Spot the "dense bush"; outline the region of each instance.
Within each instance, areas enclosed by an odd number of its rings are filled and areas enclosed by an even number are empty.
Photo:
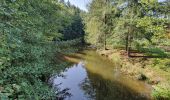
[[[49,87],[47,81],[49,76],[56,72],[58,72],[66,67],[66,63],[62,62],[58,56],[60,52],[64,53],[69,51],[73,53],[74,49],[69,47],[74,47],[78,44],[79,40],[70,40],[73,39],[80,38],[80,32],[76,34],[74,38],[66,36],[61,32],[72,25],[72,23],[76,23],[77,20],[73,20],[75,17],[74,13],[79,9],[75,7],[69,7],[65,4],[59,2],[55,0],[0,0],[0,100],[14,99],[25,100],[25,99],[32,100],[41,100],[39,99],[48,100],[55,99],[56,97],[53,90]],[[65,42],[60,40],[65,40],[69,39],[70,41]],[[78,32],[72,28],[72,32]],[[77,13],[77,17],[80,18],[79,13]],[[82,26],[80,26],[80,29],[83,29]],[[60,41],[60,44],[56,43],[58,42]],[[77,23],[80,24],[81,22]]]

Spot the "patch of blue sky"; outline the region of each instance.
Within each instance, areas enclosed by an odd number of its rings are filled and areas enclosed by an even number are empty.
[[[87,5],[92,1],[90,0],[69,0],[70,2],[72,4],[76,6],[85,11],[87,11]],[[158,2],[162,2],[167,0],[158,0]],[[67,2],[68,0],[64,0]]]

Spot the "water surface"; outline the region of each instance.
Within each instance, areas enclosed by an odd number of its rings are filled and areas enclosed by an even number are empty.
[[[150,94],[152,89],[151,90],[151,86],[150,86],[145,83],[140,81],[134,80],[124,75],[119,71],[119,67],[118,67],[114,64],[117,64],[110,61],[106,58],[99,55],[94,51],[90,51],[86,50],[87,51],[64,57],[69,61],[75,63],[59,75],[52,78],[53,87],[55,87],[57,92],[58,91],[62,91],[58,93],[58,96],[65,100],[150,100],[151,98]]]

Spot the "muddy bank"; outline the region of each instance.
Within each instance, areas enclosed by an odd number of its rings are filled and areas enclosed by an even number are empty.
[[[151,84],[154,88],[154,86],[162,83],[163,84],[169,84],[166,82],[168,82],[167,78],[163,76],[162,72],[163,73],[165,74],[166,72],[156,69],[150,66],[154,63],[153,62],[152,60],[155,58],[151,59],[145,58],[130,58],[128,57],[126,52],[123,50],[97,50],[97,51],[100,55],[105,56],[109,59],[113,61],[118,67],[120,67],[122,73],[123,73],[133,78],[134,79],[144,81],[149,84]]]

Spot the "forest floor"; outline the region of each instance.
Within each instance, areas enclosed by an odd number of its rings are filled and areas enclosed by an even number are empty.
[[[133,78],[134,79],[144,81],[149,84],[151,84],[153,88],[159,85],[162,86],[164,86],[164,88],[170,89],[170,68],[166,70],[160,69],[159,67],[155,67],[154,64],[155,59],[158,59],[150,57],[152,58],[142,57],[145,55],[141,53],[135,53],[131,55],[135,56],[137,57],[128,57],[126,51],[124,50],[97,50],[97,51],[100,55],[105,56],[109,59],[113,61],[115,64],[115,65],[120,67],[121,72]]]

